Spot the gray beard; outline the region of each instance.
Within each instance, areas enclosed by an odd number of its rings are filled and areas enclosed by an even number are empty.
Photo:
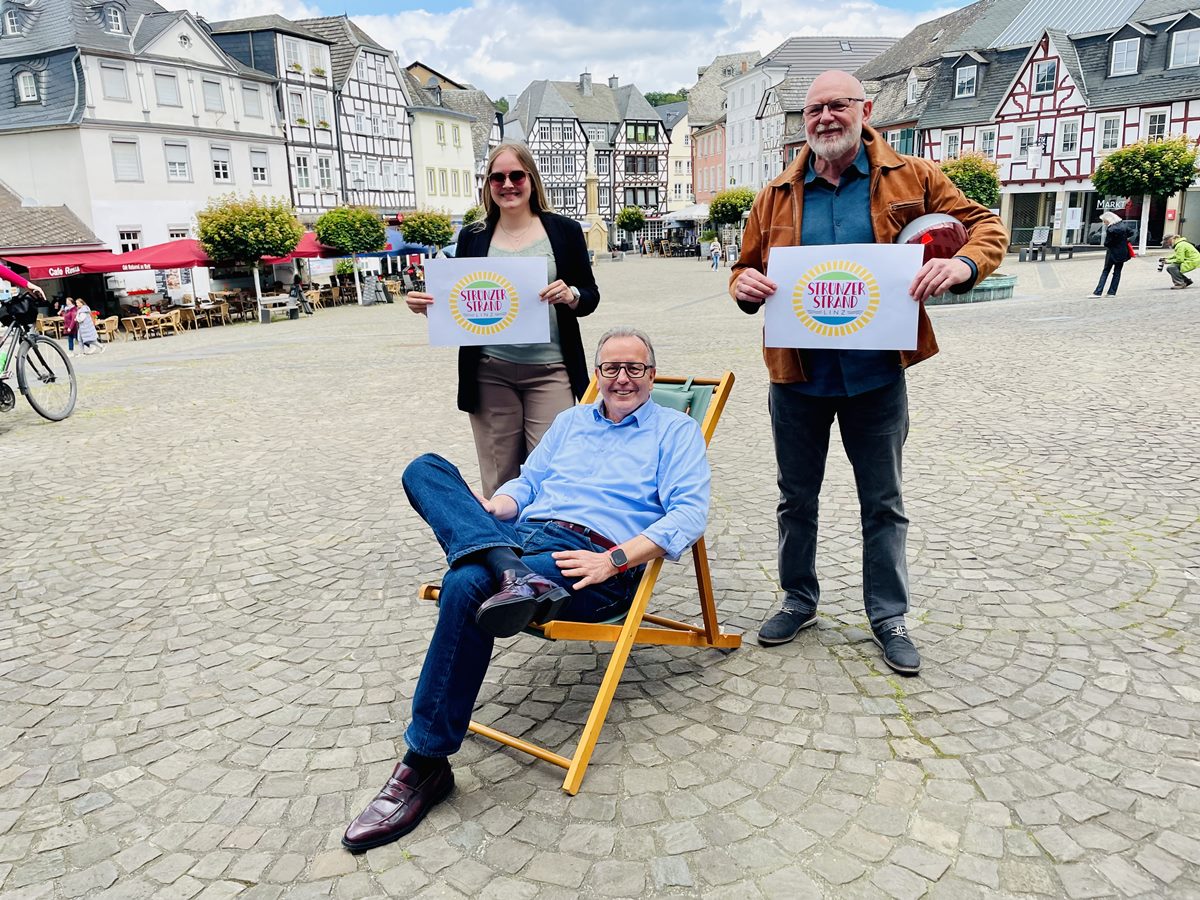
[[[828,159],[837,159],[847,154],[861,142],[861,128],[850,130],[844,130],[839,138],[831,144],[821,134],[811,133],[808,136],[809,143],[818,157]]]

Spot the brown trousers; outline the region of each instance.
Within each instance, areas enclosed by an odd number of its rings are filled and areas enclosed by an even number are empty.
[[[562,363],[536,364],[515,363],[484,355],[479,366],[479,410],[470,417],[479,462],[483,493],[490,498],[499,486],[518,475],[522,463],[537,445],[557,414],[573,405],[574,401],[567,372]]]

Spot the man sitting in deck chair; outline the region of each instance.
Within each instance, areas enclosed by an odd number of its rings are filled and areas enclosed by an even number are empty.
[[[630,607],[644,562],[663,556],[675,560],[704,534],[709,504],[710,473],[704,440],[696,422],[683,413],[656,405],[651,398],[656,363],[650,340],[640,331],[626,327],[611,329],[599,340],[595,368],[601,399],[593,405],[573,407],[559,414],[516,478],[502,485],[489,501],[474,492],[451,463],[430,453],[413,461],[404,472],[403,484],[412,506],[432,528],[450,564],[440,591],[440,614],[414,695],[411,723],[404,736],[409,749],[380,792],[346,830],[342,844],[355,853],[387,843],[409,833],[455,784],[447,758],[459,750],[492,654],[494,638],[513,636],[532,623],[558,619],[592,622],[610,620]]]

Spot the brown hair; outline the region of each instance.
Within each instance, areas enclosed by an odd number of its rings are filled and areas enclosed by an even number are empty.
[[[545,190],[539,171],[532,155],[526,145],[513,142],[503,142],[491,151],[488,158],[482,198],[486,221],[493,225],[498,221],[500,213],[499,207],[494,204],[487,178],[491,174],[496,158],[504,152],[513,152],[528,175],[532,185],[529,199],[531,211],[535,214],[554,211],[548,202]]]

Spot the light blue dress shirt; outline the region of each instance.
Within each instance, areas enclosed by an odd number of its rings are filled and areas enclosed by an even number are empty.
[[[619,544],[641,534],[664,549],[668,558],[674,561],[704,534],[709,506],[711,478],[704,439],[696,422],[681,412],[661,407],[650,399],[616,425],[602,414],[601,401],[585,406],[577,405],[559,414],[516,478],[500,486],[496,493],[509,496],[519,505],[518,521],[560,519],[585,526]]]

